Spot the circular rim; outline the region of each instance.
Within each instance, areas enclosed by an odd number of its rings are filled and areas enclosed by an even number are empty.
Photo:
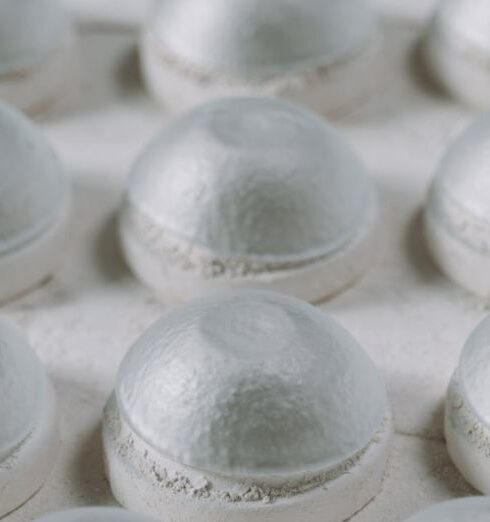
[[[157,478],[156,482],[142,470],[140,458],[143,454],[136,433],[128,446],[128,439],[121,432],[121,421],[114,396],[109,399],[104,411],[103,428],[103,440],[106,471],[113,493],[120,503],[129,509],[160,517],[164,515],[194,519],[198,519],[203,522],[243,522],[244,517],[254,516],[258,522],[291,522],[299,517],[308,522],[320,522],[324,520],[325,509],[329,512],[333,522],[342,522],[364,507],[381,489],[393,434],[391,412],[387,411],[384,427],[373,439],[358,465],[350,473],[342,473],[328,483],[328,487],[318,486],[294,496],[275,499],[262,499],[258,497],[248,502],[235,502],[232,495],[228,501],[205,498],[201,501],[195,498],[195,489],[190,490],[190,494],[185,494],[185,476],[193,468],[179,467],[182,473],[179,479],[182,488],[178,494],[162,488],[162,481],[167,471],[163,460],[161,469],[153,468]],[[207,488],[207,482],[203,482],[203,487]]]

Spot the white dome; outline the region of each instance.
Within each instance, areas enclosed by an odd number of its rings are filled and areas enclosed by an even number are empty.
[[[16,447],[25,440],[35,426],[42,411],[46,393],[46,376],[40,362],[27,342],[11,323],[0,317],[0,462],[12,454]]]
[[[440,5],[435,20],[436,28],[442,36],[453,40],[455,46],[458,42],[464,42],[463,47],[470,45],[480,52],[484,54],[490,55],[490,32],[489,28],[490,20],[490,3],[486,0],[445,0]]]
[[[2,160],[0,166],[0,255],[10,252],[37,238],[49,229],[63,212],[67,204],[68,186],[59,162],[50,146],[35,126],[20,113],[0,103],[0,156]]]
[[[122,509],[114,508],[88,507],[90,508],[81,508],[53,513],[40,518],[35,522],[150,522],[153,520],[145,516],[127,511]]]
[[[373,35],[375,26],[373,14],[365,0],[278,0],[271,2],[260,0],[164,0],[158,3],[152,24],[152,32],[165,49],[184,62],[201,70],[213,72],[274,73],[282,70],[301,69],[313,66],[328,65],[339,59],[360,52]]]
[[[433,506],[409,518],[406,522],[488,522],[490,515],[490,498],[486,497],[467,497],[441,503]]]
[[[0,75],[18,72],[28,68],[46,59],[48,55],[58,47],[65,36],[67,29],[67,19],[58,0],[1,0],[0,5]]]
[[[434,17],[427,40],[426,51],[427,62],[441,87],[456,98],[475,108],[486,110],[490,104],[490,70],[488,66],[490,62],[490,3],[486,0],[441,0]]]
[[[473,332],[466,343],[460,358],[458,374],[463,392],[472,408],[483,423],[490,428],[490,317],[487,317]]]
[[[490,177],[488,171],[488,166],[490,162],[490,113],[487,113],[466,131],[450,148],[440,167],[431,189],[430,198],[430,209],[443,225],[449,228],[462,241],[475,248],[486,250],[490,249],[490,207],[488,203],[490,196]]]
[[[243,291],[197,301],[169,312],[139,339],[124,359],[118,374],[116,396],[120,412],[134,432],[161,454],[181,464],[213,472],[255,476],[268,473],[291,474],[335,468],[367,446],[387,415],[386,390],[377,370],[355,340],[337,323],[306,303],[270,292]]]
[[[274,98],[230,98],[207,104],[173,121],[137,161],[130,179],[127,197],[129,208],[137,211],[152,228],[172,234],[177,238],[208,249],[221,255],[274,260],[299,260],[331,254],[349,242],[372,213],[375,196],[374,186],[358,158],[336,130],[314,114],[298,106]]]

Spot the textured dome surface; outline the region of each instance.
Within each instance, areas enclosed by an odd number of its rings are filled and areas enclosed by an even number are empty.
[[[459,369],[459,374],[463,391],[469,402],[472,407],[485,424],[490,428],[490,317],[487,317],[473,332],[466,343],[460,358]]]
[[[154,35],[159,39],[166,49],[185,62],[202,70],[218,72],[232,72],[265,73],[304,68],[322,64],[329,64],[347,55],[361,50],[374,33],[375,22],[366,0],[277,0],[273,2],[261,0],[163,0],[158,5],[152,26]]]
[[[37,519],[37,522],[150,522],[153,520],[145,516],[120,509],[114,508],[95,508],[81,508],[53,513]]]
[[[436,505],[409,518],[406,522],[488,522],[490,519],[490,499],[487,497],[472,497],[448,501]]]
[[[463,45],[465,48],[469,43],[481,52],[490,54],[490,3],[486,0],[446,0],[441,4],[436,17],[436,27],[444,36],[454,39],[455,45]]]
[[[33,124],[20,113],[0,103],[0,255],[20,247],[44,233],[61,213],[65,205],[68,187],[59,162],[46,140]]]
[[[276,259],[312,257],[331,253],[346,244],[365,222],[372,209],[375,196],[373,184],[357,157],[337,132],[320,118],[298,106],[270,98],[230,98],[208,104],[173,121],[137,161],[131,177],[127,196],[131,207],[136,209],[157,228],[161,228],[182,239],[225,255]]]
[[[48,54],[59,46],[65,35],[67,28],[67,20],[58,0],[1,0],[0,5],[0,74],[17,72],[36,64],[45,59]]]
[[[450,214],[463,212],[473,218],[476,232],[481,231],[489,241],[490,223],[490,207],[488,203],[490,196],[490,179],[488,168],[490,161],[490,113],[487,113],[468,129],[451,147],[442,163],[431,190],[431,202],[435,211],[440,214],[443,218]]]
[[[12,452],[29,434],[35,426],[43,406],[46,390],[46,378],[43,367],[27,342],[11,323],[0,317],[0,462],[8,457]]]
[[[384,385],[374,365],[352,337],[334,321],[306,303],[269,292],[243,291],[201,300],[169,312],[139,339],[124,359],[118,374],[116,395],[120,411],[133,430],[160,453],[182,464],[210,471],[248,475],[315,471],[333,468],[367,446],[386,415],[387,402]]]

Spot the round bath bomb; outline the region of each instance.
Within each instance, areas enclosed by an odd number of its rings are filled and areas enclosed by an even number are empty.
[[[426,50],[428,62],[436,78],[448,93],[468,104],[477,108],[490,108],[490,3],[486,0],[443,0],[437,10],[430,28]]]
[[[272,292],[244,290],[198,300],[169,312],[138,339],[121,364],[114,393],[106,406],[104,417],[104,448],[108,475],[114,495],[127,508],[175,521],[218,522],[241,522],[252,518],[258,522],[323,521],[327,512],[331,522],[344,521],[361,508],[380,491],[392,431],[391,418],[384,384],[376,368],[351,335],[330,318],[306,303]]]
[[[70,188],[59,161],[50,146],[36,127],[20,113],[0,103],[0,210],[0,301],[6,300],[17,295],[38,284],[51,275],[56,267],[65,238],[70,206]]]
[[[0,517],[10,512],[25,502],[41,487],[50,471],[55,459],[59,442],[53,390],[39,361],[28,343],[12,324],[0,316]]]
[[[326,122],[302,108],[274,98],[229,98],[207,104],[171,122],[135,163],[120,214],[120,235],[128,263],[139,278],[166,300],[182,300],[211,293],[220,289],[248,287],[277,290],[311,301],[328,297],[345,288],[362,274],[371,258],[377,210],[376,190],[364,167],[343,138]]]
[[[450,148],[442,162],[430,189],[425,216],[428,245],[434,259],[444,273],[457,283],[469,291],[484,298],[490,298],[490,207],[488,203],[490,196],[490,178],[487,173],[490,159],[490,114],[486,114],[470,127]]]
[[[280,95],[305,103],[322,112],[338,116],[350,112],[373,94],[380,75],[380,42],[374,13],[366,0],[278,0],[271,2],[259,0],[165,0],[156,4],[153,16],[149,17],[141,42],[141,55],[144,73],[150,90],[169,110],[181,110],[222,96]]]
[[[70,24],[58,0],[1,0],[0,5],[0,98],[9,102],[26,111],[33,112],[42,111],[67,91],[67,77],[72,59],[72,52]]]
[[[445,429],[448,448],[450,454],[454,462],[464,477],[477,489],[487,495],[490,494],[490,365],[490,317],[487,317],[473,332],[466,343],[462,352],[458,367],[455,372],[447,393]]]
[[[93,507],[81,508],[53,513],[37,519],[36,522],[150,522],[154,521],[145,516],[129,512],[122,509],[115,508]]]
[[[485,497],[469,497],[444,502],[433,506],[409,518],[406,522],[487,522],[490,518],[490,499]]]

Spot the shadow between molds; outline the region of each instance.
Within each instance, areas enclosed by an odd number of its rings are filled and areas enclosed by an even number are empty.
[[[75,47],[76,56],[74,60],[74,74],[77,79],[76,89],[66,102],[39,116],[40,120],[49,122],[74,117],[80,118],[84,114],[92,114],[111,107],[119,103],[128,103],[133,99],[144,95],[145,90],[140,72],[137,48],[137,36],[134,32],[122,31],[115,31],[105,32],[103,28],[83,27],[78,31]]]
[[[107,219],[100,228],[98,236],[96,240],[95,248],[96,252],[96,262],[100,271],[105,277],[107,281],[116,282],[131,277],[131,273],[124,260],[118,237],[117,214],[113,213]]]
[[[74,249],[86,249],[88,243],[88,252],[79,251],[75,257],[79,258],[88,253],[92,268],[96,270],[95,278],[103,278],[105,282],[114,283],[130,277],[130,273],[125,264],[120,250],[118,238],[116,213],[120,198],[120,189],[104,178],[104,173],[93,176],[79,177],[75,183],[74,235]],[[90,266],[86,266],[88,275]],[[97,286],[101,283],[94,281]]]
[[[450,97],[441,84],[436,78],[430,69],[425,52],[427,41],[427,34],[423,34],[414,46],[409,56],[408,62],[409,70],[415,83],[427,94],[434,98],[449,101]]]
[[[424,226],[424,209],[420,206],[414,213],[406,231],[406,254],[412,265],[422,279],[428,281],[441,280],[444,278],[436,266],[431,257],[427,247]]]

